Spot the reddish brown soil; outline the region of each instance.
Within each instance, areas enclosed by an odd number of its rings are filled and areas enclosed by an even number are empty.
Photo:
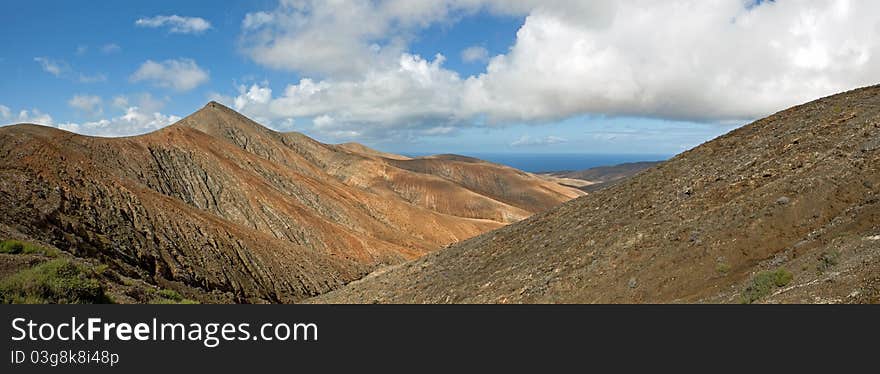
[[[578,191],[508,168],[482,162],[440,164],[437,170],[413,170],[397,163],[415,161],[349,144],[341,146],[323,144],[297,133],[279,133],[268,129],[214,102],[166,129],[141,136],[122,138],[86,137],[43,126],[19,125],[0,128],[0,222],[15,236],[46,243],[80,257],[97,259],[128,275],[154,284],[171,283],[194,292],[222,293],[239,302],[289,302],[328,291],[359,278],[379,266],[398,263],[526,217],[580,195]]]
[[[880,298],[880,85],[832,96],[786,110],[720,137],[624,181],[515,224],[490,232],[406,264],[390,267],[346,287],[311,300],[315,302],[459,303],[607,303],[732,302],[736,301],[807,303],[828,302],[878,302]],[[792,273],[794,279],[750,301],[744,295],[760,271],[781,271]]]

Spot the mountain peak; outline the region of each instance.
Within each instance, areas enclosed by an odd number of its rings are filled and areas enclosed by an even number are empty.
[[[201,110],[222,109],[235,112],[236,111],[216,101],[212,100],[212,101],[208,102]]]
[[[236,116],[251,122],[256,125],[262,126],[253,121],[249,119],[245,116],[233,109],[227,106],[216,101],[212,100],[204,105],[204,106],[195,112],[190,115],[191,116],[196,115],[200,113],[224,113],[228,115]]]
[[[250,135],[262,135],[274,133],[274,131],[256,122],[236,111],[216,101],[210,101],[200,109],[179,121],[176,125],[193,128],[212,135],[223,135],[224,137],[229,133],[234,133]]]

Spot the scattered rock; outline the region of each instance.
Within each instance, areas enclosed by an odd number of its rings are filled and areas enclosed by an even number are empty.
[[[633,289],[637,287],[638,283],[636,278],[635,277],[631,277],[628,282],[628,287]]]
[[[868,152],[880,149],[880,139],[873,139],[861,145],[861,151],[864,152]]]
[[[776,202],[777,205],[786,205],[790,203],[790,198],[784,196],[777,199]]]
[[[788,256],[784,254],[781,254],[776,256],[771,260],[770,265],[774,267],[780,266],[781,265],[789,260]]]

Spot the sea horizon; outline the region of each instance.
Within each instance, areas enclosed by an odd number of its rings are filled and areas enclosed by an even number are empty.
[[[453,154],[471,157],[516,168],[528,172],[534,173],[568,171],[580,170],[603,166],[610,166],[635,162],[665,161],[674,156],[662,154],[604,154],[582,153],[508,153],[486,152],[421,152],[415,153],[409,152],[401,154],[408,157],[420,157],[441,154]]]

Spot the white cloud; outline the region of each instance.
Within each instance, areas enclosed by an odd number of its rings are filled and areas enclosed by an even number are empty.
[[[518,32],[516,42],[509,53],[493,59],[484,74],[469,80],[465,95],[471,110],[486,113],[498,121],[555,119],[583,113],[645,116],[676,119],[731,120],[756,118],[798,103],[854,87],[876,83],[880,73],[876,59],[880,50],[880,41],[870,36],[880,20],[880,3],[854,2],[849,10],[840,9],[840,1],[766,2],[748,9],[741,0],[699,2],[652,2],[624,1],[614,2],[595,23],[576,23],[550,12],[533,12]],[[834,65],[822,64],[824,59],[835,61]]]
[[[259,121],[270,125],[289,118],[311,118],[316,130],[325,134],[350,134],[353,130],[366,137],[383,137],[391,135],[402,135],[437,127],[449,127],[437,124],[459,124],[463,119],[456,114],[462,105],[458,93],[462,83],[457,74],[442,68],[443,56],[439,55],[430,61],[408,54],[402,54],[394,68],[372,71],[361,80],[321,80],[303,79],[298,83],[288,85],[280,95],[273,96],[273,91],[266,85],[254,84],[249,87],[241,86],[236,97],[221,101],[231,102],[234,108]],[[434,133],[439,134],[440,130],[434,129]]]
[[[171,98],[167,97],[158,99],[153,97],[151,93],[141,93],[132,96],[120,95],[113,98],[113,106],[118,109],[125,110],[132,106],[138,107],[142,112],[151,113],[162,111],[167,101]]]
[[[74,95],[68,102],[69,106],[91,116],[96,115],[101,115],[103,112],[101,97],[94,95]]]
[[[322,76],[354,76],[366,73],[378,64],[393,63],[402,53],[407,40],[413,36],[410,32],[430,23],[444,18],[451,6],[443,2],[387,1],[383,2],[359,1],[333,1],[307,0],[303,1],[280,1],[278,8],[270,12],[257,12],[246,15],[242,23],[243,30],[242,47],[255,61],[274,68],[316,74]]]
[[[35,57],[34,60],[35,62],[39,63],[43,70],[57,77],[59,77],[65,72],[69,70],[69,66],[63,61],[58,61],[52,60],[46,57]]]
[[[421,135],[427,135],[431,136],[438,135],[447,135],[455,132],[456,128],[452,126],[434,126],[436,127],[431,127],[421,131]]]
[[[466,63],[483,62],[488,61],[489,57],[489,53],[487,49],[481,46],[472,46],[465,49],[461,52],[461,57],[462,61]]]
[[[20,110],[17,115],[13,114],[12,110],[5,106],[0,105],[0,119],[2,119],[0,126],[4,126],[21,123],[30,123],[51,126],[54,124],[53,118],[48,114],[42,112],[38,109],[24,110]]]
[[[48,114],[44,113],[37,109],[32,109],[30,112],[26,110],[20,111],[18,118],[18,123],[32,123],[46,125],[53,125],[54,121],[52,117]]]
[[[482,123],[497,124],[553,121],[585,114],[645,117],[727,123],[757,118],[799,103],[852,88],[880,82],[880,2],[815,0],[762,2],[740,0],[602,1],[523,1],[455,0],[444,2],[416,2],[400,0],[338,2],[282,0],[275,10],[248,14],[243,21],[242,50],[256,62],[272,68],[295,71],[304,78],[272,96],[267,84],[241,88],[234,105],[252,116],[277,122],[293,118],[322,119],[321,131],[357,132],[364,136],[382,136],[426,131],[435,127],[457,127]],[[408,53],[408,45],[421,29],[481,10],[527,16],[508,52],[490,59],[484,73],[464,78],[444,67],[442,57],[431,61]]]
[[[275,10],[247,13],[242,22],[242,46],[245,52],[259,63],[275,68],[325,76],[356,75],[368,72],[378,64],[387,63],[393,64],[419,31],[433,24],[453,20],[485,9],[494,13],[523,15],[535,9],[581,21],[589,20],[595,17],[598,6],[571,4],[577,2],[565,0],[451,0],[443,1],[371,0],[333,1],[317,0],[280,0]],[[561,7],[569,8],[564,11],[555,11]]]
[[[96,121],[81,123],[62,123],[55,127],[82,134],[100,136],[127,136],[143,134],[154,131],[179,121],[182,118],[172,115],[167,115],[157,112],[148,112],[143,110],[138,107],[128,107],[122,115],[108,119],[103,119]]]
[[[150,94],[135,95],[135,101],[148,107],[134,106],[128,106],[129,99],[124,96],[117,96],[113,101],[114,106],[123,104],[127,106],[120,108],[122,113],[114,117],[80,123],[72,122],[57,123],[52,116],[37,109],[21,110],[15,115],[9,107],[0,105],[0,126],[22,123],[30,123],[53,127],[85,135],[104,136],[127,136],[143,134],[157,130],[179,121],[181,117],[161,113],[157,110],[164,105],[163,101],[154,99]],[[86,111],[93,111],[100,115],[100,105],[102,100],[96,96],[80,95],[71,99],[68,104],[76,109]]]
[[[110,43],[103,45],[101,48],[101,52],[104,54],[110,54],[115,53],[121,51],[121,47],[118,45],[114,43]]]
[[[270,23],[274,21],[274,15],[270,13],[266,12],[255,12],[253,13],[248,13],[245,17],[242,22],[242,28],[246,30],[251,30],[256,29]]]
[[[135,25],[140,27],[157,28],[168,28],[170,33],[189,34],[200,34],[212,28],[211,22],[199,17],[187,17],[175,15],[159,15],[154,17],[142,18],[135,21]]]
[[[544,146],[551,145],[560,144],[568,142],[568,140],[564,138],[556,136],[552,136],[540,137],[535,138],[530,136],[524,135],[510,144],[511,146],[515,147],[538,146]]]
[[[172,59],[159,62],[148,60],[143,63],[135,73],[129,78],[134,82],[149,81],[160,87],[171,88],[177,91],[189,91],[208,81],[209,79],[209,73],[198,66],[194,60],[190,59]]]
[[[114,107],[121,108],[127,108],[129,105],[129,98],[123,95],[121,95],[119,96],[114,97],[112,103]]]
[[[88,83],[107,82],[107,75],[102,73],[98,73],[93,75],[88,75],[83,73],[79,73],[78,81],[81,83]]]
[[[34,61],[38,63],[44,71],[51,74],[56,77],[67,79],[81,83],[88,83],[105,82],[107,78],[106,74],[100,73],[89,75],[81,72],[77,72],[72,69],[68,63],[62,60],[55,60],[45,57],[35,57]],[[79,47],[76,54],[80,54],[80,48],[83,48],[81,53],[85,53],[86,47]]]
[[[137,106],[143,110],[149,112],[157,112],[164,108],[165,104],[171,99],[169,97],[159,98],[155,98],[149,93],[143,93],[136,96],[137,100]]]

